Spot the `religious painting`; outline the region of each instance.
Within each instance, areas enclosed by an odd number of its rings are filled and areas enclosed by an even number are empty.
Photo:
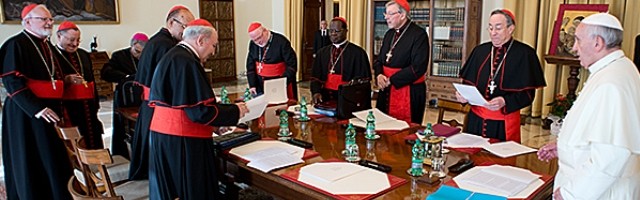
[[[608,4],[561,4],[558,13],[557,18],[555,22],[549,51],[549,55],[556,55],[573,57],[577,57],[576,52],[572,50],[575,40],[575,30],[582,20],[589,15],[608,11]]]
[[[21,21],[21,10],[27,5],[35,3],[36,4],[44,4],[50,11],[56,23],[58,23],[66,20],[81,24],[119,24],[118,0],[26,0],[0,0],[0,22],[10,24],[19,24]]]

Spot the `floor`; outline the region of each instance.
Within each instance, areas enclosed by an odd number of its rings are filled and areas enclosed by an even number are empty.
[[[542,128],[540,124],[541,119],[526,119],[527,123],[521,126],[522,144],[534,148],[539,148],[551,140],[555,140],[555,136],[551,135],[549,131]],[[98,114],[99,118],[103,122],[105,131],[103,136],[105,147],[110,147],[112,128],[112,113],[113,109],[112,104],[112,100],[106,99],[100,102],[101,107]],[[225,85],[229,93],[235,93],[244,92],[247,86],[246,81],[241,80],[237,81],[224,83],[216,83],[213,85],[215,93],[220,95],[220,88]],[[439,111],[435,108],[429,108],[426,110],[423,124],[430,123],[435,123]],[[4,168],[3,164],[0,164],[0,200],[6,199],[4,184]],[[299,85],[299,95],[304,96],[308,99],[310,99],[309,82],[301,82]],[[447,118],[454,118],[462,122],[463,115],[459,114],[455,114],[451,116],[444,116]],[[5,92],[0,92],[3,101],[5,97]]]

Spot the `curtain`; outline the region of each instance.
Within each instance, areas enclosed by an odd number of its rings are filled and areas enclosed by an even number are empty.
[[[288,37],[291,43],[292,47],[296,53],[297,59],[297,66],[301,66],[302,45],[301,40],[302,42],[302,34],[303,12],[303,7],[304,9],[303,1],[295,0],[285,0],[285,30],[284,34]],[[297,77],[298,81],[301,77]],[[297,76],[300,76],[299,72]]]
[[[367,6],[369,1],[365,1],[359,0],[356,1],[352,0],[339,0],[340,9],[339,10],[339,15],[347,20],[349,32],[348,33],[347,39],[351,42],[359,46],[364,48],[366,45],[366,40],[368,31],[367,22],[367,18],[371,15]]]

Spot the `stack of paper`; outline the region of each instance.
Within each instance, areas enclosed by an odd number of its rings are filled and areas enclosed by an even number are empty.
[[[268,103],[266,100],[265,94],[257,97],[246,102],[246,105],[249,110],[249,112],[245,114],[245,115],[237,122],[242,123],[255,119],[259,117],[263,114]]]
[[[371,109],[355,112],[352,114],[356,117],[351,119],[350,118],[349,122],[358,127],[366,128],[366,119],[369,113],[369,111],[373,111],[374,116],[376,120],[375,123],[375,131],[392,131],[401,130],[409,128],[409,124],[404,121],[396,119],[382,112],[376,108]]]
[[[350,194],[376,194],[392,186],[390,185],[388,175],[384,173],[352,163],[340,162],[330,162],[328,163],[316,163],[302,167],[300,170],[300,175],[298,180],[302,182],[325,191],[331,194],[337,195]]]
[[[540,178],[540,176],[533,173],[528,170],[511,166],[493,165],[491,166],[481,166],[475,167],[453,178],[454,180],[460,188],[467,190],[512,198],[526,198],[544,183]]]
[[[280,104],[285,103],[289,100],[287,98],[286,81],[286,77],[284,78],[272,79],[264,81],[264,94],[266,97],[268,103],[271,104]]]
[[[449,137],[446,140],[445,147],[456,148],[482,148],[500,157],[505,158],[528,153],[535,152],[538,150],[523,145],[513,141],[509,141],[490,144],[488,138],[484,138],[480,136],[464,133],[460,133]]]
[[[231,149],[230,153],[248,161],[247,166],[255,168],[266,173],[274,169],[275,169],[305,162],[302,159],[305,149],[285,143],[277,140],[269,141],[260,140],[262,141],[257,141],[238,147]]]

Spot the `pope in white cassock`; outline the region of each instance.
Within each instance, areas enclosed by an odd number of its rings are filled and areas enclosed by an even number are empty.
[[[554,186],[554,199],[595,199],[636,200],[640,198],[640,75],[631,60],[626,57],[620,47],[622,41],[623,29],[619,21],[614,16],[604,13],[598,13],[585,18],[576,30],[576,40],[573,49],[578,52],[581,65],[590,71],[589,77],[573,106],[566,117],[556,143],[548,144],[540,149],[538,155],[541,160],[549,160],[558,156],[559,170],[556,175]]]

